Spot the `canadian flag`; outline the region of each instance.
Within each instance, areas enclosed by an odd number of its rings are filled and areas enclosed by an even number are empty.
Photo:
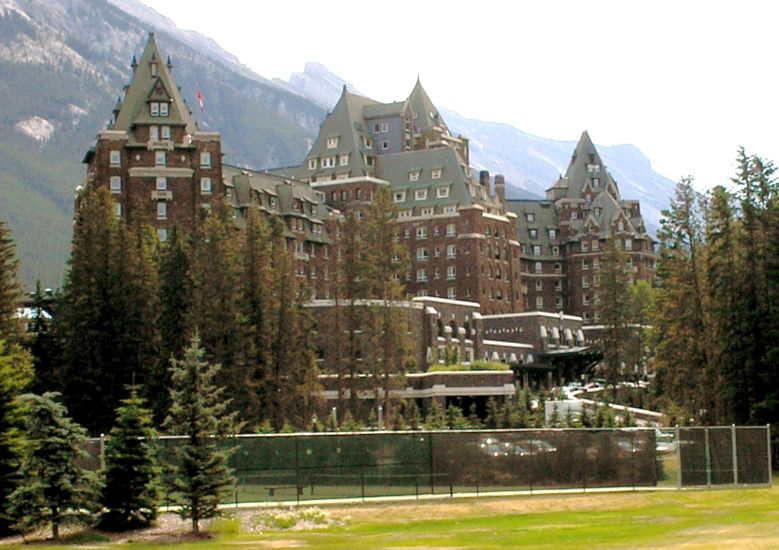
[[[204,99],[202,94],[200,90],[198,88],[196,91],[196,98],[202,112],[205,112]]]

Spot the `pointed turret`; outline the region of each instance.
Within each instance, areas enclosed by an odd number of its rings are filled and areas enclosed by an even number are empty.
[[[414,123],[414,128],[416,132],[423,132],[437,126],[447,128],[437,109],[429,97],[421,83],[419,75],[414,87],[407,100],[407,107],[411,112]]]
[[[138,124],[163,124],[171,126],[185,126],[188,135],[196,131],[196,125],[187,107],[171,74],[171,65],[160,63],[163,57],[156,43],[154,33],[149,33],[149,37],[140,60],[134,62],[135,67],[132,81],[127,89],[125,96],[113,126],[115,130],[128,131]]]

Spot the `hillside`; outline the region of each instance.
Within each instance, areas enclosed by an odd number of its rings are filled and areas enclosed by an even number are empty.
[[[86,173],[80,161],[97,133],[106,123],[123,86],[129,81],[131,56],[139,54],[148,32],[155,30],[160,47],[171,56],[177,80],[190,107],[197,106],[194,93],[199,87],[205,99],[206,111],[194,113],[202,128],[220,130],[227,162],[260,169],[297,163],[306,153],[322,119],[338,97],[345,81],[318,64],[308,63],[302,73],[294,73],[288,82],[268,79],[250,70],[209,38],[195,32],[180,30],[169,20],[135,0],[0,0],[0,123],[0,219],[8,220],[18,247],[24,283],[31,288],[37,278],[46,286],[61,286],[71,235],[74,190]],[[473,165],[507,175],[509,197],[539,197],[566,166],[575,143],[550,140],[526,134],[508,125],[468,119],[441,109],[451,129],[471,137]],[[655,226],[674,184],[653,171],[647,158],[633,146],[601,147],[602,156],[620,185],[624,198],[640,198],[649,227]]]

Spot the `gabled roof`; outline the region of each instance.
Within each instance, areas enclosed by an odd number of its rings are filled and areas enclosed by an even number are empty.
[[[140,60],[137,64],[133,59],[133,79],[126,89],[124,98],[117,104],[118,111],[111,127],[112,130],[129,131],[133,125],[147,123],[165,124],[173,126],[184,125],[188,134],[195,133],[197,126],[171,74],[171,66],[165,60],[156,44],[154,33],[149,33],[149,37]],[[151,100],[158,101],[167,101],[169,105],[168,117],[151,117],[148,105]],[[152,76],[151,63],[156,63],[156,76]]]

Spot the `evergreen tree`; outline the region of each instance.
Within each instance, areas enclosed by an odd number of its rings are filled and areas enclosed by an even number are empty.
[[[603,355],[603,374],[612,391],[612,395],[616,396],[617,386],[624,376],[624,366],[628,357],[628,349],[630,337],[630,330],[628,326],[630,301],[630,288],[626,271],[627,257],[616,234],[612,231],[610,238],[606,240],[604,253],[601,263],[599,288],[596,295],[601,324],[604,328],[601,340]]]
[[[188,343],[192,330],[189,324],[192,282],[190,275],[190,261],[184,236],[175,226],[170,232],[168,240],[162,248],[160,256],[159,279],[160,289],[159,301],[160,305],[159,328],[161,344],[160,349],[160,357],[150,374],[145,390],[153,415],[155,425],[159,426],[167,416],[170,405],[170,372],[169,367],[171,359],[179,356]]]
[[[19,265],[10,231],[4,222],[0,219],[0,339],[14,342],[19,336],[18,324],[15,318],[15,313],[20,304],[21,291],[17,276]]]
[[[500,407],[497,402],[495,398],[490,396],[487,401],[486,411],[487,413],[485,421],[486,427],[493,429],[498,427],[500,416]]]
[[[61,381],[59,377],[59,368],[61,368],[62,352],[61,345],[56,335],[56,331],[50,318],[53,303],[60,298],[41,290],[40,281],[37,281],[32,303],[33,319],[31,323],[29,349],[33,359],[34,371],[34,381],[31,389],[33,393],[41,394],[47,391],[55,391],[61,387]]]
[[[63,345],[63,382],[64,398],[75,419],[96,434],[107,432],[112,426],[114,411],[132,381],[146,382],[159,357],[157,267],[156,238],[151,229],[143,227],[132,230],[114,217],[112,200],[107,189],[89,189],[80,195],[68,273],[66,277],[62,307],[58,313]]]
[[[176,461],[172,468],[173,474],[171,488],[181,507],[180,516],[191,519],[193,533],[199,533],[199,521],[219,514],[218,505],[234,482],[227,463],[232,450],[224,448],[220,443],[237,432],[236,413],[227,413],[231,401],[224,396],[225,388],[216,386],[220,366],[204,361],[204,352],[198,337],[194,336],[182,359],[171,361],[171,412],[165,423],[167,430],[187,437],[176,450]]]
[[[190,266],[192,290],[187,326],[200,335],[206,359],[210,362],[221,364],[216,383],[224,387],[236,404],[246,405],[249,389],[246,383],[246,371],[244,360],[245,329],[246,325],[241,313],[242,307],[241,277],[242,273],[238,235],[228,204],[218,204],[208,213],[195,236]]]
[[[97,509],[97,480],[93,473],[83,470],[77,462],[85,456],[86,431],[68,417],[65,407],[55,401],[57,393],[47,393],[42,396],[27,393],[22,397],[28,409],[23,457],[20,471],[22,479],[21,485],[9,496],[11,514],[17,518],[17,527],[24,532],[46,524],[51,524],[53,540],[58,540],[60,527],[71,522],[88,522],[91,518],[90,512]]]
[[[425,429],[430,430],[443,430],[447,429],[447,420],[446,411],[442,405],[438,400],[433,399],[425,419]]]
[[[110,529],[126,529],[146,525],[157,516],[157,511],[161,498],[160,483],[161,471],[157,464],[154,443],[156,432],[153,428],[151,412],[144,407],[144,401],[133,386],[129,397],[123,400],[121,406],[117,410],[116,422],[107,439],[105,447],[105,484],[102,491],[101,503],[104,509],[101,524]]]
[[[18,344],[7,345],[0,339],[0,535],[8,533],[12,522],[7,510],[8,498],[19,483],[18,471],[21,457],[23,438],[22,434],[24,413],[17,398],[24,392],[33,379],[33,371],[30,357]]]

